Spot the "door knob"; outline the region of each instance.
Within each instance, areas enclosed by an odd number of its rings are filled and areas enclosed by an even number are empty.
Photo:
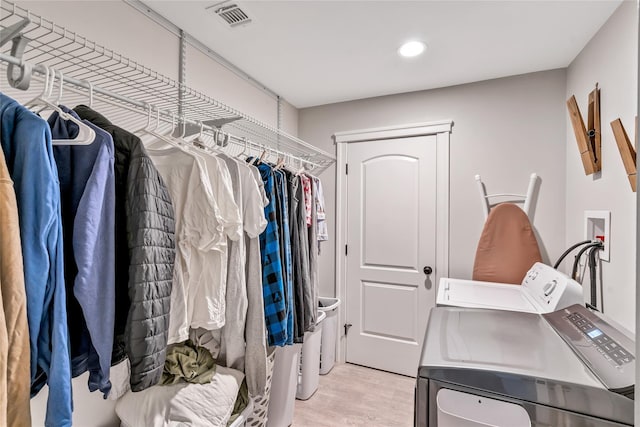
[[[426,275],[430,275],[432,274],[433,270],[431,266],[425,266],[423,269],[424,274]]]

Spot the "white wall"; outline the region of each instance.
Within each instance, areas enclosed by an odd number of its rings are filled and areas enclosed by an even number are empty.
[[[244,81],[237,75],[230,72],[223,66],[214,62],[199,50],[188,45],[186,61],[187,70],[186,75],[187,85],[195,89],[200,90],[223,103],[248,114],[263,122],[277,126],[277,102],[268,94],[258,90],[253,86]]]
[[[18,1],[16,4],[106,47],[173,79],[178,80],[179,38],[130,6],[120,1]],[[267,124],[276,127],[278,110],[276,99],[212,60],[190,45],[187,50],[187,85]],[[89,393],[87,386],[87,373],[73,380],[74,410],[73,423],[79,426],[105,427],[118,426],[119,422],[114,411],[114,402],[102,399],[101,393]],[[281,107],[281,124],[284,131],[297,137],[298,110],[284,101]],[[48,390],[44,388],[32,401],[33,426],[43,426]],[[10,91],[11,96],[32,98],[33,94]],[[6,80],[2,77],[0,86],[5,91]]]
[[[297,108],[285,101],[281,101],[281,129],[285,132],[293,136],[298,136],[299,132],[299,111]]]
[[[540,236],[544,252],[554,261],[565,248],[565,114],[564,106],[566,70],[548,71],[440,89],[381,97],[316,107],[300,110],[299,129],[301,138],[331,152],[335,151],[331,135],[339,131],[448,119],[454,120],[450,151],[450,277],[471,278],[477,242],[484,222],[480,199],[474,179],[475,174],[481,174],[489,192],[522,193],[526,191],[530,174],[536,171],[542,180],[534,224]],[[325,243],[320,259],[321,295],[334,295],[335,247],[335,193],[334,168],[322,174],[327,205],[329,233],[333,242]]]
[[[611,210],[610,262],[602,262],[604,297],[603,311],[631,330],[635,329],[634,325],[635,313],[636,217],[636,194],[631,191],[610,125],[611,121],[620,117],[630,137],[634,137],[634,119],[637,113],[638,45],[636,1],[625,1],[616,11],[569,66],[567,73],[566,99],[575,94],[584,117],[586,113],[588,95],[597,81],[601,89],[602,153],[602,172],[597,176],[585,176],[570,121],[566,125],[566,244],[583,240],[583,216],[585,210]]]

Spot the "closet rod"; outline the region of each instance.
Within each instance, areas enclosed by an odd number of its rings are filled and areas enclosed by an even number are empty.
[[[101,100],[114,105],[109,99],[113,99],[137,107],[137,109],[118,104],[117,106],[123,107],[135,113],[146,114],[139,109],[147,110],[153,106],[149,103],[138,101],[92,84],[87,80],[80,80],[64,75],[64,83],[76,86],[104,96],[106,99],[101,98]],[[294,159],[309,166],[313,169],[322,169],[324,166],[298,156],[263,145],[251,141],[226,132],[223,132],[229,136],[229,142],[239,145],[244,147],[245,143],[249,145],[254,149],[258,151],[262,150],[268,153],[273,153]],[[178,118],[180,124],[184,123],[202,127],[203,131],[216,134],[221,130],[184,117],[177,117],[175,113],[157,108],[153,108],[162,120],[173,123]],[[46,75],[46,67],[41,64],[32,65],[25,61],[10,55],[0,53],[0,61],[17,66],[30,68],[32,73],[36,73],[42,76]],[[65,88],[76,93],[83,93],[75,88]]]

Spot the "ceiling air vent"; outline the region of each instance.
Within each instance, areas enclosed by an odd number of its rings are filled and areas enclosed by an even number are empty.
[[[237,25],[247,24],[251,22],[251,20],[245,11],[244,11],[236,4],[231,3],[227,3],[215,8],[212,10],[232,27],[239,26]]]

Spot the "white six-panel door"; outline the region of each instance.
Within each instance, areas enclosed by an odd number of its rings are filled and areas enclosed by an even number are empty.
[[[435,269],[436,251],[436,181],[437,175],[436,134],[347,144],[346,153],[348,172],[346,179],[346,292],[345,323],[350,326],[346,338],[346,361],[405,375],[415,376],[430,308],[435,304],[434,276],[425,274],[425,267]]]

